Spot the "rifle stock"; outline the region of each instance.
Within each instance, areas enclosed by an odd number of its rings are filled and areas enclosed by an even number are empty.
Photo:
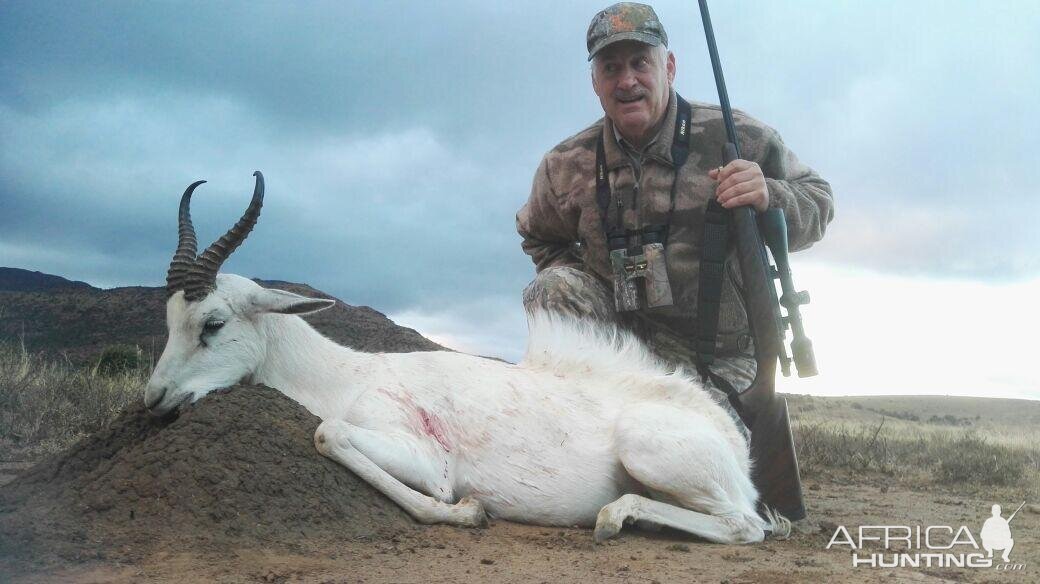
[[[786,400],[775,393],[776,367],[784,350],[779,307],[770,266],[758,228],[754,210],[748,206],[734,209],[734,227],[737,254],[744,286],[744,297],[752,336],[755,340],[756,376],[751,385],[739,394],[741,414],[751,433],[751,454],[754,465],[752,479],[760,494],[762,502],[793,521],[806,518],[796,454]]]

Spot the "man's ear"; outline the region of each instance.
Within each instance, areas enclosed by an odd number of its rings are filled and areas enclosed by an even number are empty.
[[[329,308],[335,304],[335,300],[315,298],[310,298],[289,292],[275,289],[264,289],[254,294],[251,300],[252,306],[258,313],[270,312],[270,313],[302,315],[320,311]]]
[[[676,71],[676,63],[674,54],[672,51],[668,51],[666,63],[666,68],[669,85],[672,85],[675,77]]]

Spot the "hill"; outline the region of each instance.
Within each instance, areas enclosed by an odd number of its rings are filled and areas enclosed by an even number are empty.
[[[80,281],[72,281],[62,277],[18,268],[0,267],[0,291],[47,291],[59,289],[94,289],[91,285]]]
[[[164,287],[126,287],[102,289],[56,276],[14,268],[0,268],[0,341],[23,342],[29,351],[65,355],[76,364],[89,364],[107,346],[118,344],[136,345],[156,360],[164,347],[166,337],[165,320],[166,291]],[[262,285],[309,296],[336,300],[336,305],[325,311],[304,317],[316,329],[334,341],[364,351],[385,351],[402,352],[446,349],[409,328],[398,326],[381,313],[365,306],[353,306],[308,285],[277,280],[254,280]]]
[[[956,396],[902,396],[898,395],[876,396],[815,396],[794,394],[787,396],[792,419],[796,424],[856,427],[875,427],[883,422],[887,432],[897,435],[914,435],[919,437],[926,433],[944,433],[950,435],[973,433],[1002,443],[1024,447],[1034,447],[1040,438],[1040,401],[1017,399]]]

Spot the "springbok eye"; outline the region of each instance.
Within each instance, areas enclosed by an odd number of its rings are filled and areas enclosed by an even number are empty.
[[[204,325],[203,330],[203,334],[212,334],[216,332],[225,325],[225,321],[221,320],[208,320]]]
[[[204,323],[202,332],[199,339],[200,345],[204,347],[208,346],[206,339],[216,333],[219,329],[223,327],[226,322],[222,320],[215,319],[209,320]]]

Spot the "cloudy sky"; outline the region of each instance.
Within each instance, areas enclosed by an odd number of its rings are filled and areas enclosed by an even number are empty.
[[[353,304],[368,305],[454,348],[516,360],[522,353],[526,331],[518,293],[534,274],[514,229],[514,214],[526,199],[535,167],[544,151],[602,115],[590,85],[583,33],[601,2],[345,2],[55,3],[8,1],[0,4],[0,264],[43,271],[104,286],[161,285],[175,243],[176,204],[186,184],[205,178],[192,211],[201,241],[215,239],[236,220],[252,192],[251,171],[263,170],[269,192],[259,226],[224,269],[242,275],[306,282]],[[1036,173],[1040,159],[1040,66],[1040,3],[1021,2],[775,1],[715,1],[713,18],[733,104],[776,127],[791,148],[833,184],[838,211],[825,240],[795,258],[796,281],[814,297],[803,313],[823,373],[816,379],[782,382],[782,389],[801,393],[928,393],[1040,398],[1040,375],[1035,371],[1040,290],[1040,185]],[[695,3],[691,1],[656,3],[678,61],[677,89],[690,99],[717,101]]]

